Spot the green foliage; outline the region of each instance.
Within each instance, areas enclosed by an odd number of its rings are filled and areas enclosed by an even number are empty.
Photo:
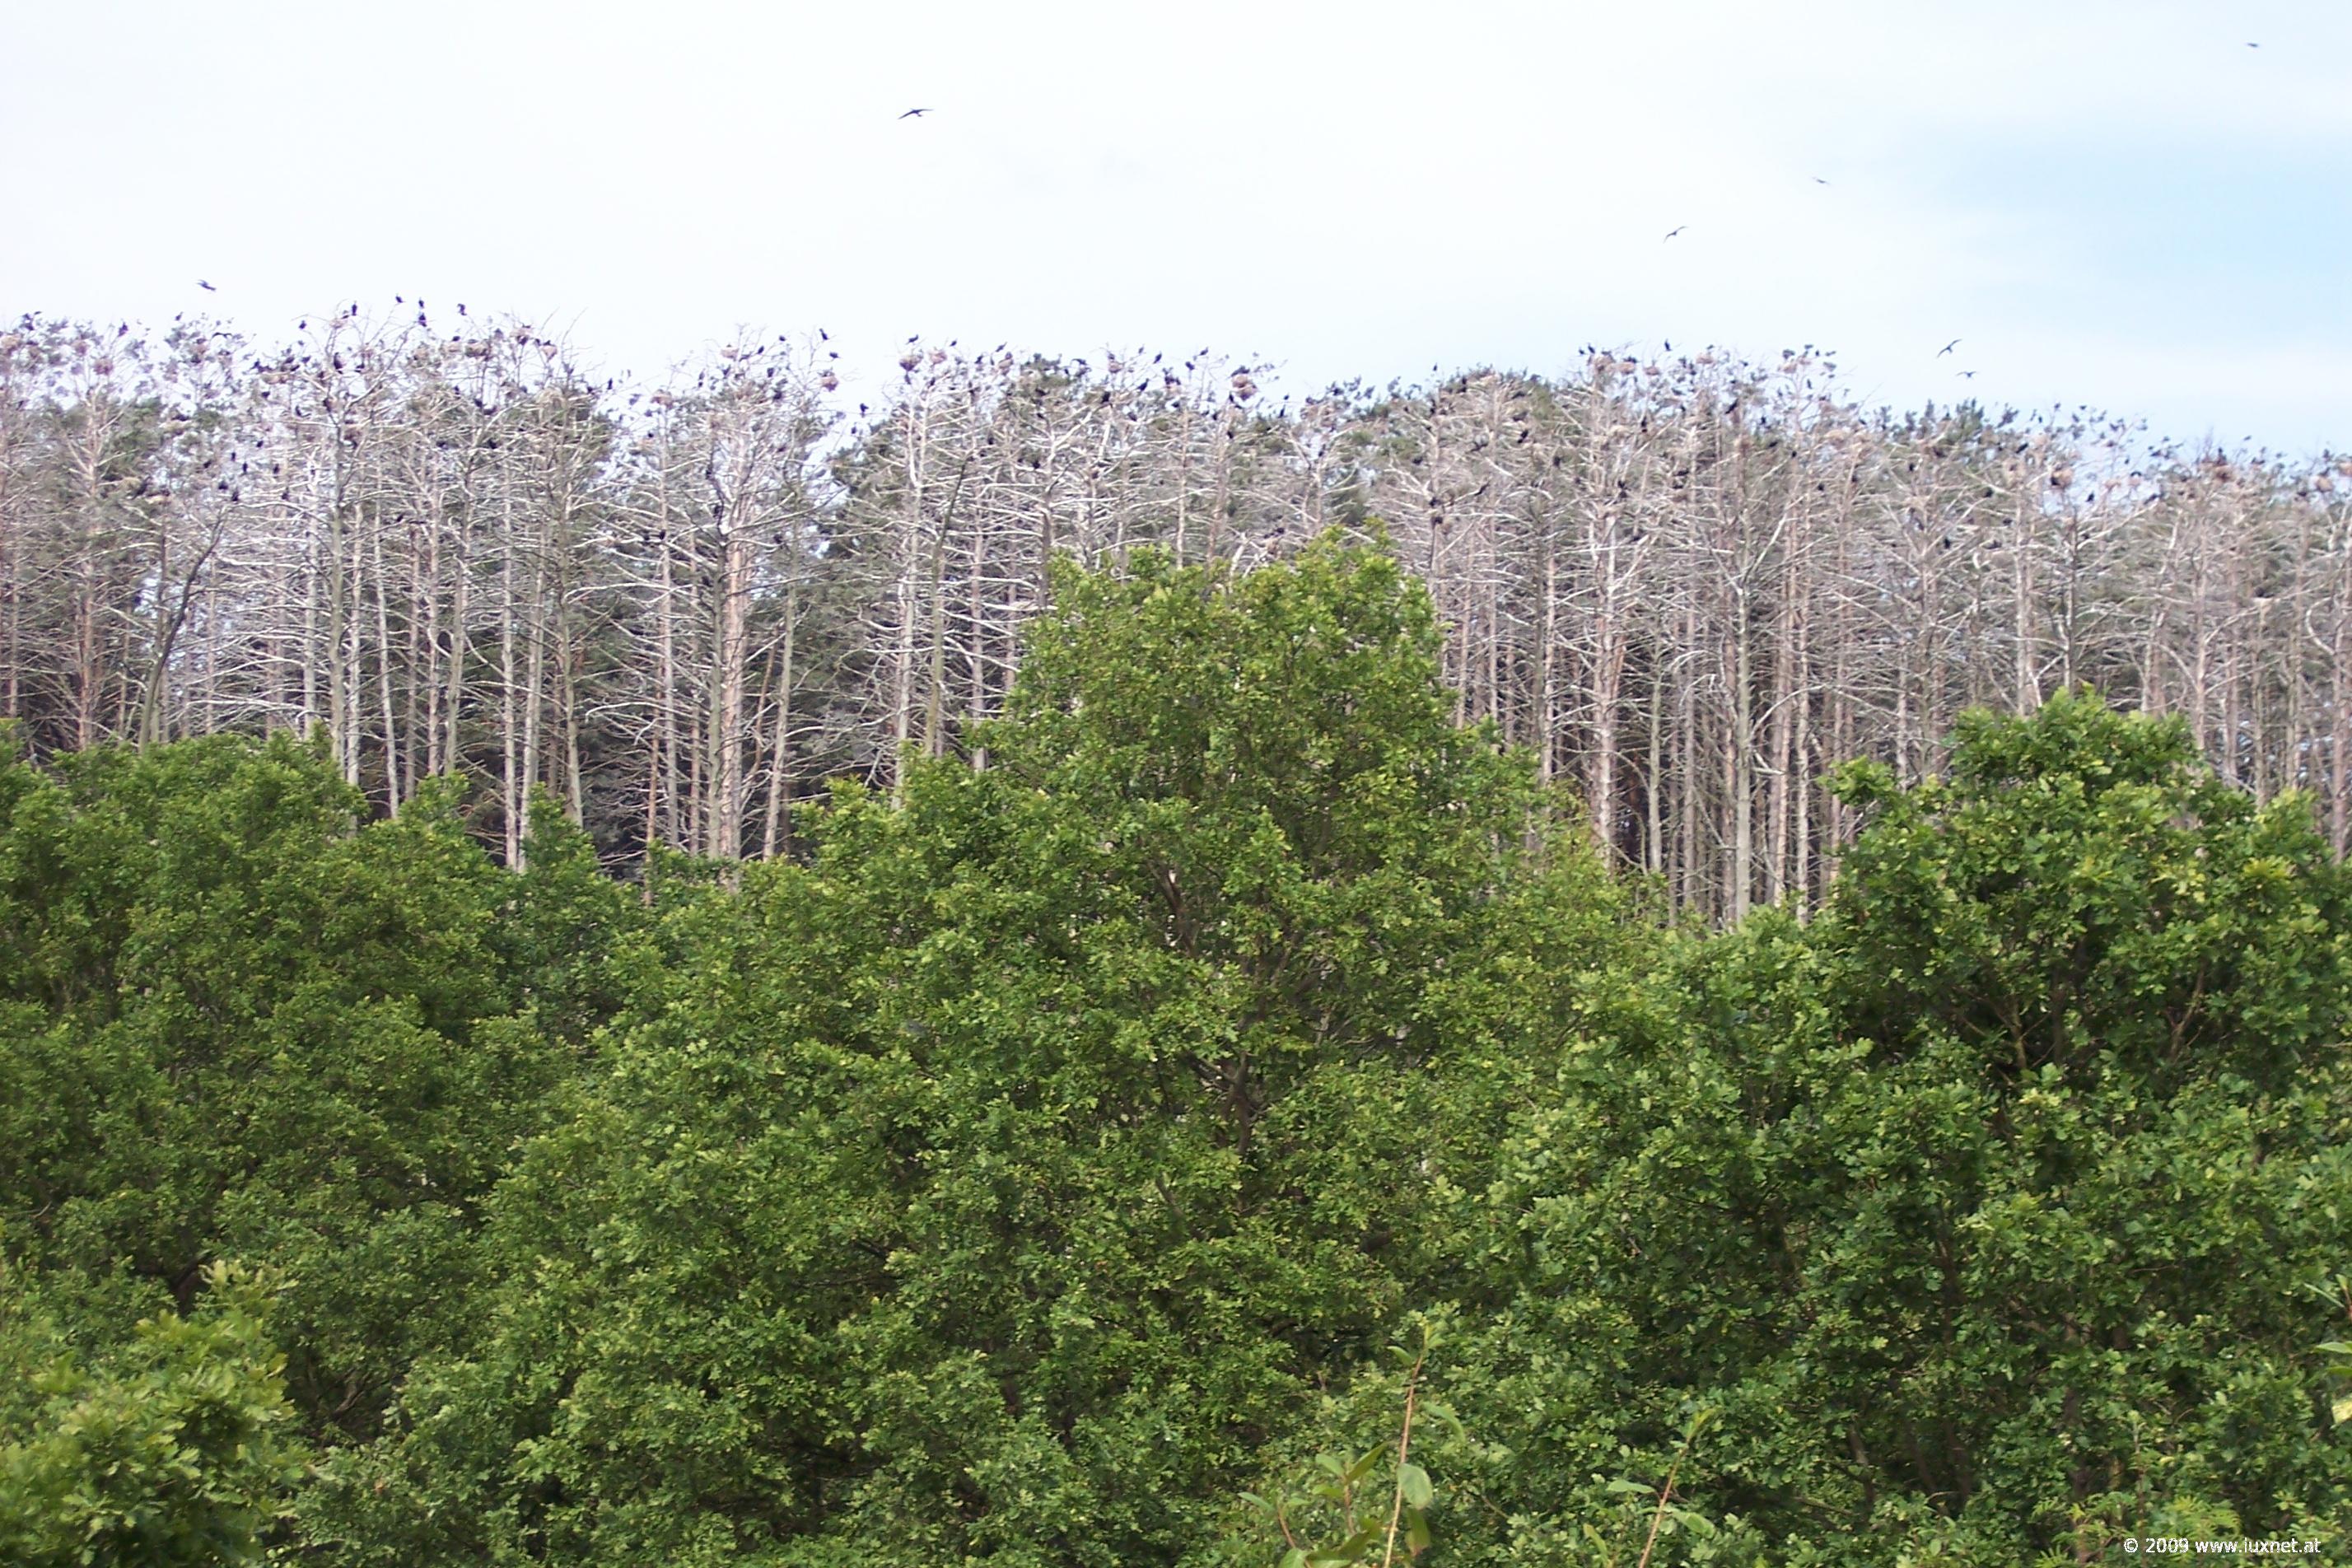
[[[264,1280],[249,1272],[216,1264],[206,1270],[203,1300],[191,1317],[166,1311],[139,1321],[127,1337],[74,1334],[19,1270],[0,1271],[0,1560],[25,1568],[104,1564],[211,1565],[260,1561],[262,1535],[302,1472],[301,1452],[265,1318],[269,1299]]]
[[[2183,722],[2112,714],[2090,696],[2060,695],[2030,721],[1966,714],[1954,735],[1952,780],[1897,793],[1884,767],[1851,763],[1839,777],[1843,799],[1874,811],[1874,826],[1846,858],[1844,886],[1831,910],[1840,997],[1855,1026],[1893,1053],[1920,1052],[1948,1042],[1981,1052],[2000,1082],[2018,1089],[2046,1068],[2098,1079],[2126,1073],[2149,1092],[2170,1094],[2194,1077],[2229,1079],[2264,1093],[2284,1090],[2317,1049],[2338,1041],[2347,979],[2346,889],[2297,795],[2260,808],[2199,762]]]
[[[1840,787],[1871,814],[1826,910],[1808,927],[1775,912],[1686,951],[1655,983],[1562,1103],[1532,1114],[1497,1198],[1528,1247],[1523,1331],[1543,1348],[1580,1346],[1554,1417],[1527,1435],[1513,1488],[1525,1500],[1601,1468],[1612,1443],[1654,1450],[1675,1404],[1696,1396],[1723,1409],[1722,1430],[1696,1478],[1711,1510],[1780,1541],[1789,1561],[2013,1563],[2199,1518],[2257,1534],[2333,1533],[2352,1506],[2352,1455],[2328,1415],[2317,1345],[2328,1325],[2303,1286],[2339,1258],[2352,1187],[2346,1154],[2347,887],[2296,798],[2260,809],[2200,768],[2179,724],[2110,713],[2088,697],[2061,697],[2028,721],[1971,714],[1956,733],[1952,778],[1901,792],[1874,766],[1847,769]],[[1530,1377],[1506,1366],[1499,1386],[1533,1394]]]
[[[1370,1358],[1415,1293],[1462,1271],[1456,1210],[1476,1191],[1540,1019],[1569,1005],[1526,958],[1551,951],[1578,974],[1615,944],[1608,885],[1575,839],[1530,836],[1544,812],[1526,760],[1449,722],[1427,602],[1385,557],[1328,546],[1239,582],[1143,556],[1124,580],[1063,573],[1004,721],[972,736],[990,765],[915,765],[898,802],[845,789],[814,831],[814,865],[748,870],[740,897],[684,904],[658,939],[676,960],[647,978],[604,1079],[500,1190],[492,1234],[509,1279],[482,1351],[419,1374],[398,1440],[341,1471],[316,1516],[362,1562],[536,1552],[559,1562],[1154,1562],[1208,1549],[1223,1507],[1313,1407],[1320,1384]]]
[[[1709,1517],[1678,1503],[1677,1484],[1698,1440],[1717,1413],[1704,1407],[1692,1415],[1664,1479],[1654,1486],[1620,1477],[1606,1481],[1603,1491],[1621,1500],[1617,1531],[1612,1535],[1588,1521],[1580,1524],[1580,1531],[1594,1553],[1592,1561],[1601,1568],[1620,1568],[1631,1559],[1633,1568],[1646,1568],[1664,1543],[1670,1552],[1677,1533],[1710,1542],[1718,1532]]]
[[[523,1005],[576,1040],[609,1002],[597,989],[601,948],[631,905],[559,834],[531,878],[508,879],[468,838],[456,815],[454,785],[429,786],[394,821],[362,822],[362,802],[317,752],[290,742],[217,737],[142,751],[109,750],[0,769],[0,1216],[41,1266],[98,1273],[121,1267],[189,1303],[209,1259],[226,1254],[274,1263],[287,1278],[276,1321],[290,1353],[289,1380],[313,1427],[365,1431],[413,1356],[465,1323],[450,1307],[475,1280],[474,1214],[518,1136],[535,1127],[568,1059]]]
[[[502,973],[509,1004],[527,1013],[538,1029],[575,1054],[584,1052],[595,1030],[625,1008],[633,982],[624,964],[649,923],[643,901],[604,872],[589,834],[567,818],[554,797],[541,791],[532,798],[525,871],[498,879],[501,895],[485,947]]]
[[[1272,1527],[1276,1568],[1320,1568],[1415,1559],[1434,1542],[1428,1516],[1437,1500],[1436,1488],[1423,1462],[1412,1457],[1417,1416],[1423,1426],[1437,1423],[1461,1435],[1460,1422],[1448,1406],[1424,1396],[1423,1377],[1438,1334],[1424,1316],[1417,1348],[1391,1347],[1391,1353],[1403,1366],[1402,1410],[1394,1437],[1384,1436],[1356,1457],[1347,1450],[1325,1450],[1297,1477],[1286,1477],[1265,1495],[1244,1491],[1240,1500],[1260,1528]],[[1262,1562],[1268,1552],[1254,1552],[1246,1534],[1230,1545],[1236,1560]]]
[[[2352,1422],[2352,1340],[2326,1342],[2317,1348],[2327,1360],[2329,1373],[2337,1392],[2330,1405],[2331,1419],[2338,1427]],[[2341,1312],[2346,1320],[2352,1320],[2352,1276],[2338,1274],[2313,1288],[2317,1298],[2335,1312]]]
[[[604,878],[587,837],[539,802],[526,872],[500,871],[467,837],[450,784],[376,822],[313,749],[215,740],[0,770],[0,1520],[8,1562],[216,1561],[268,1548],[333,1564],[1275,1564],[1960,1565],[2091,1560],[2126,1534],[2341,1536],[2352,1518],[2352,1289],[2341,1272],[2352,1194],[2352,889],[2294,796],[2260,808],[2199,766],[2181,728],[2067,694],[2030,718],[1964,717],[1948,776],[1907,788],[1868,763],[1837,775],[1865,823],[1822,909],[1763,910],[1729,933],[1666,932],[1517,752],[1451,721],[1429,601],[1385,555],[1327,541],[1247,578],[1140,553],[1118,577],[1060,569],[1003,718],[962,735],[966,759],[913,759],[891,797],[846,785],[795,820],[812,858],[745,868],[657,854],[635,890]]]

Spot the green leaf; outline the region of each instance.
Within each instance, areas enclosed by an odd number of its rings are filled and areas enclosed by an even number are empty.
[[[1717,1532],[1717,1527],[1713,1521],[1703,1515],[1688,1510],[1675,1508],[1669,1510],[1685,1527],[1699,1536],[1712,1538]]]

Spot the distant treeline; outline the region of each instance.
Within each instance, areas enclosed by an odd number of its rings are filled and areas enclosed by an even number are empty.
[[[44,752],[223,731],[325,731],[344,777],[387,809],[443,772],[475,781],[469,820],[511,861],[521,855],[530,788],[551,789],[615,865],[658,843],[721,858],[775,854],[792,842],[794,806],[845,773],[887,784],[907,748],[946,755],[1002,703],[1057,552],[1097,566],[1156,542],[1184,562],[1280,558],[1325,528],[1383,529],[1442,616],[1444,675],[1465,719],[1486,719],[1591,800],[1595,831],[1624,861],[1662,873],[1677,905],[1721,919],[1791,890],[1817,897],[1853,817],[1815,781],[1832,760],[1873,755],[1909,781],[1935,769],[1951,717],[1971,703],[2020,712],[2077,681],[2156,712],[2177,712],[2224,778],[2260,795],[2307,788],[2340,855],[2352,806],[2352,463],[2186,450],[2092,416],[1861,408],[1811,351],[1759,366],[1709,351],[1640,362],[1601,352],[1560,379],[1481,370],[1423,388],[1348,386],[1275,405],[1246,367],[1202,353],[1058,360],[913,342],[880,402],[855,403],[822,339],[730,343],[655,391],[587,378],[566,346],[526,325],[403,305],[387,320],[350,310],[308,321],[291,347],[259,347],[200,321],[164,333],[29,317],[0,335],[0,703]]]

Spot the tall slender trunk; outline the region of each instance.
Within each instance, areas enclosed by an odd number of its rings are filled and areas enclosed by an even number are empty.
[[[1558,671],[1559,636],[1559,577],[1558,539],[1548,519],[1537,522],[1542,530],[1543,583],[1540,631],[1541,646],[1538,662],[1538,751],[1539,776],[1547,784],[1554,776],[1560,741],[1559,700]]]
[[[517,599],[512,507],[510,496],[503,499],[501,532],[499,661],[501,677],[500,692],[501,795],[506,863],[517,871],[524,868],[524,840],[527,779],[520,772],[516,611]]]
[[[775,695],[775,721],[771,748],[771,763],[762,846],[762,857],[771,858],[790,846],[791,835],[788,811],[793,794],[791,743],[792,701],[795,678],[795,641],[798,626],[797,582],[788,582],[785,589],[782,632],[779,650],[778,668],[772,683]]]
[[[753,566],[753,542],[748,517],[731,519],[727,538],[722,542],[720,601],[715,637],[716,653],[710,711],[709,824],[707,852],[714,858],[730,861],[740,857],[743,808],[743,724],[749,658],[748,622]]]

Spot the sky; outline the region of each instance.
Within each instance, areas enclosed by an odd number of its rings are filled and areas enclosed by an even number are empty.
[[[268,344],[343,300],[510,311],[564,332],[602,370],[648,378],[737,331],[831,334],[856,390],[887,384],[907,336],[1080,357],[1116,346],[1213,351],[1274,368],[1260,380],[1294,394],[1482,366],[1561,372],[1590,344],[1643,353],[1716,344],[1768,363],[1804,343],[1834,351],[1845,389],[1870,405],[2087,405],[2172,437],[2303,455],[2352,449],[2352,12],[2344,0],[1980,0],[1967,5],[1871,0],[1382,3],[790,3],[278,5],[19,1],[0,7],[0,132],[12,151],[0,225],[0,310],[153,323],[205,310]]]

